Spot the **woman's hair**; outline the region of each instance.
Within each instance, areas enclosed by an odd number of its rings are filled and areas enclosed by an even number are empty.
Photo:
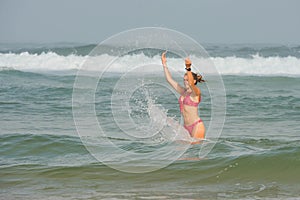
[[[196,80],[195,86],[196,84],[197,86],[198,81],[200,84],[201,82],[205,82],[205,81],[202,76],[203,75],[201,75],[197,73],[192,72],[192,73],[194,80]]]

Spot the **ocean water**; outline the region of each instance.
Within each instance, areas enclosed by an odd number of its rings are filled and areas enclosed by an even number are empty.
[[[100,162],[95,155],[90,153],[83,137],[78,135],[72,110],[77,108],[72,98],[76,73],[95,45],[82,45],[62,43],[45,45],[29,44],[0,44],[0,53],[0,199],[300,199],[299,181],[300,177],[300,45],[242,44],[236,45],[208,44],[204,46],[222,77],[226,93],[226,114],[224,127],[219,138],[212,138],[200,144],[190,146],[183,142],[171,142],[170,135],[158,134],[154,135],[156,129],[147,129],[146,135],[137,135],[135,124],[143,128],[152,123],[153,127],[166,125],[165,118],[177,126],[181,120],[176,95],[162,86],[166,82],[160,70],[150,73],[145,70],[146,78],[156,84],[155,87],[146,86],[135,90],[128,102],[130,112],[119,102],[114,102],[114,91],[122,88],[116,85],[121,78],[116,72],[129,65],[137,65],[136,60],[149,61],[159,65],[161,51],[148,50],[144,52],[135,52],[125,58],[125,62],[117,66],[117,70],[102,78],[103,85],[97,87],[94,99],[97,120],[106,134],[93,141],[93,150],[100,153],[104,162]],[[159,162],[163,163],[161,168],[145,173],[130,173],[119,170],[120,166],[125,166],[131,161],[131,171],[148,168],[157,163],[149,155],[159,149],[169,150],[173,160],[165,162],[170,155],[162,151]],[[200,106],[200,115],[207,127],[211,119],[210,95],[206,84],[201,84],[202,100]],[[127,152],[133,152],[143,156],[144,161],[129,160],[133,155],[119,155],[110,144],[115,145]],[[199,157],[200,148],[213,141],[215,145],[205,157]],[[169,65],[182,67],[183,60],[169,54]],[[117,56],[106,54],[100,56],[100,60]],[[93,75],[85,77],[87,81],[100,79]],[[127,86],[134,82],[141,74],[128,80]],[[87,117],[85,121],[89,130],[92,120]],[[81,100],[87,104],[91,103],[86,95]],[[178,82],[182,83],[182,76],[173,76]],[[135,134],[131,135],[122,134],[123,130]],[[156,109],[149,113],[149,105]]]

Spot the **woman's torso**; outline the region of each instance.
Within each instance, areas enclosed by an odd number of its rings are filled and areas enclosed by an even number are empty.
[[[186,92],[181,96],[180,95],[179,100],[180,110],[184,118],[184,123],[185,125],[189,125],[193,123],[198,119],[199,119],[198,112],[198,106],[201,100],[201,96],[197,98],[199,98],[199,100],[198,101],[196,96],[196,98],[194,98],[189,95],[191,94]]]

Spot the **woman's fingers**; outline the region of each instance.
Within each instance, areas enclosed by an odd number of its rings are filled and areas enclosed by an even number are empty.
[[[186,58],[185,59],[185,64],[187,65],[191,65],[191,61],[189,57],[188,57]]]
[[[164,65],[166,62],[166,52],[167,51],[163,52],[161,58]]]

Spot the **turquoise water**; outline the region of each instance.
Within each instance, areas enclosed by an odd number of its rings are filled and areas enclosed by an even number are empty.
[[[300,78],[295,76],[222,75],[226,91],[226,121],[220,138],[215,140],[216,144],[213,149],[205,158],[197,159],[202,145],[196,145],[189,147],[182,157],[169,165],[156,171],[138,174],[121,172],[103,164],[93,157],[85,147],[77,134],[72,112],[72,95],[75,76],[73,71],[51,72],[37,72],[10,68],[0,69],[0,145],[0,193],[1,199],[76,199],[80,198],[97,199],[178,199],[292,199],[299,198],[300,160],[300,139],[299,130],[300,102]],[[107,138],[115,144],[124,149],[140,153],[149,152],[168,144],[164,141],[126,138],[118,133],[119,129],[115,128]],[[96,109],[98,119],[110,121],[112,114],[109,106],[112,90],[108,86],[102,91],[96,92]],[[180,114],[176,97],[171,94],[162,99],[157,99],[156,102],[166,108],[166,114],[179,122]],[[205,85],[201,85],[203,97],[200,107],[201,116],[207,126],[210,119],[210,111],[209,94]],[[102,153],[109,157],[114,153],[103,143]],[[141,118],[147,121],[142,114],[145,110],[141,109],[133,112],[137,120]],[[108,85],[114,85],[118,78],[113,76],[104,81]],[[163,83],[164,78],[152,76],[152,80]],[[136,99],[137,106],[142,105],[142,100]],[[114,123],[105,123],[110,129]],[[157,88],[157,93],[165,93]]]

